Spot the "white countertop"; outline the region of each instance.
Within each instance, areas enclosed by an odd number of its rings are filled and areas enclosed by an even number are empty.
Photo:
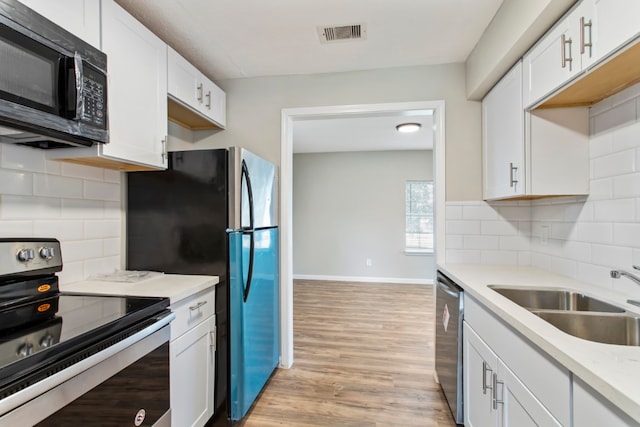
[[[627,297],[616,292],[577,281],[567,277],[532,267],[456,264],[444,264],[437,267],[461,286],[468,293],[496,314],[509,325],[521,333],[560,363],[636,420],[640,420],[640,347],[604,344],[583,340],[564,333],[550,324],[487,287],[492,284],[520,286],[559,287],[574,289],[620,306],[634,313],[640,313],[640,308],[626,303]]]
[[[170,299],[170,304],[173,304],[185,298],[216,285],[219,281],[218,276],[191,275],[162,274],[162,275],[132,283],[128,282],[118,282],[103,280],[88,280],[66,284],[60,283],[60,290],[63,292],[74,292],[91,294],[110,295],[119,295],[149,297],[164,297]]]

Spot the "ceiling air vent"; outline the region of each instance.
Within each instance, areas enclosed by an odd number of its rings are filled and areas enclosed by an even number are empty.
[[[354,24],[356,25],[351,25],[327,27],[318,27],[319,36],[322,43],[331,43],[362,39],[366,38],[366,26],[363,24]]]

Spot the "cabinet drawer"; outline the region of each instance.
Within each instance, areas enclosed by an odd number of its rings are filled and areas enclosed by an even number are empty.
[[[170,307],[177,317],[171,322],[171,341],[172,341],[184,334],[188,330],[209,317],[215,314],[215,288],[211,287],[194,295],[177,302]]]
[[[464,318],[469,324],[514,374],[534,395],[562,425],[570,425],[571,380],[569,371],[563,367],[517,332],[509,327],[471,296],[466,293]]]

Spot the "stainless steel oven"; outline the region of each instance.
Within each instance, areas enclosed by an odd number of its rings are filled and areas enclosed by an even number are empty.
[[[16,0],[0,0],[0,142],[19,143],[41,148],[53,148],[69,146],[89,146],[96,142],[108,143],[107,92],[107,59],[106,55],[35,12]]]
[[[456,424],[463,424],[463,372],[462,368],[463,358],[463,343],[462,339],[464,303],[464,291],[450,279],[438,270],[437,275],[435,326],[435,364],[436,374]]]
[[[171,418],[169,392],[169,323],[176,316],[168,310],[168,299],[118,296],[98,296],[58,292],[58,283],[55,272],[63,268],[59,242],[53,239],[0,239],[0,425],[55,427],[76,426],[169,426]]]

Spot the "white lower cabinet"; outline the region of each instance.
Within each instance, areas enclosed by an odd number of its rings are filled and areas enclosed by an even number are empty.
[[[171,417],[173,426],[188,427],[202,427],[213,416],[214,408],[216,331],[214,309],[214,293],[212,289],[197,294],[182,301],[171,307],[177,318],[171,323],[170,360],[170,381]]]
[[[505,323],[470,295],[465,294],[465,317],[463,331],[463,363],[465,422],[466,427],[505,426],[515,427],[528,426],[571,426],[571,377],[570,372]]]
[[[573,389],[573,419],[575,427],[625,426],[640,426],[637,420],[633,419],[611,403],[599,393],[582,381],[579,377],[574,376]]]
[[[464,343],[464,374],[465,382],[464,393],[465,415],[465,425],[469,427],[502,426],[509,427],[544,426],[562,426],[559,422],[554,418],[544,406],[475,332],[465,320],[463,329]]]

